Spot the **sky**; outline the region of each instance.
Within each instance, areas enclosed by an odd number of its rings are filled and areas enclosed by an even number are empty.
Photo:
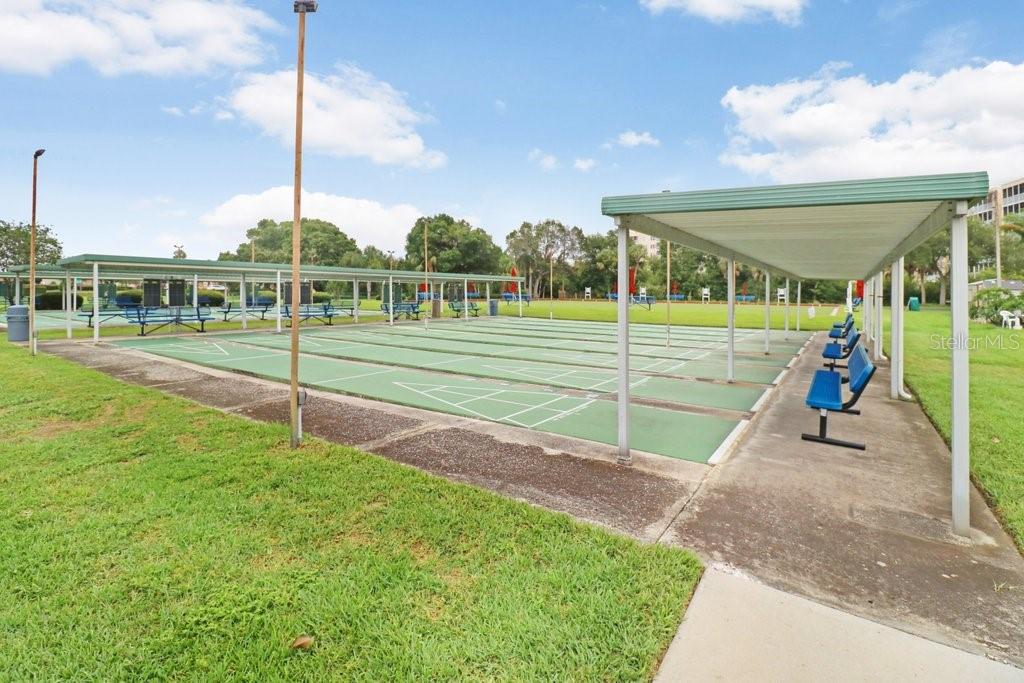
[[[969,13],[948,0],[525,0],[516,3],[446,0],[442,2],[323,0],[307,27],[303,216],[331,220],[359,242],[402,253],[406,234],[417,216],[445,211],[490,231],[498,244],[522,222],[553,218],[595,233],[613,227],[599,210],[604,195],[943,172],[987,170],[994,183],[1024,176],[1024,41],[1019,40],[1020,0],[971,2]],[[177,243],[193,258],[211,258],[245,240],[245,231],[262,218],[289,220],[292,212],[296,22],[291,0],[258,1],[168,0],[0,0],[0,220],[29,220],[32,152],[46,147],[40,166],[39,222],[54,227],[66,252],[170,256]]]

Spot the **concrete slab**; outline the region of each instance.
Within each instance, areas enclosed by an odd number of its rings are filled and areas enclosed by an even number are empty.
[[[751,578],[710,567],[702,578],[682,624],[663,661],[656,682],[701,681],[818,682],[927,681],[931,683],[958,683],[962,681],[1017,682],[1024,680],[1023,670],[940,644],[774,589]]]
[[[864,617],[995,658],[1024,664],[1024,560],[976,490],[972,489],[972,523],[976,534],[972,543],[950,534],[950,452],[917,404],[888,399],[888,367],[881,367],[860,402],[862,416],[842,415],[830,417],[830,434],[867,442],[866,453],[800,440],[801,431],[816,431],[817,414],[802,404],[814,369],[820,367],[821,334],[799,359],[725,463],[717,466],[663,540],[696,549],[706,560],[736,566],[770,585]]]

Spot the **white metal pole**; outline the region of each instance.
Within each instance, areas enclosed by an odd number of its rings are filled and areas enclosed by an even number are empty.
[[[727,340],[727,381],[731,382],[735,381],[735,307],[736,303],[735,284],[735,260],[730,257],[727,261]]]
[[[764,352],[766,355],[770,353],[770,273],[765,270],[765,293],[764,316],[765,333],[764,336]]]
[[[463,317],[466,322],[469,318],[468,309],[468,280],[464,279],[463,302]]]
[[[958,200],[951,226],[950,269],[951,289],[952,341],[952,524],[954,533],[966,537],[970,531],[970,510],[969,377],[969,351],[967,254],[967,202]]]
[[[617,300],[618,356],[618,452],[617,461],[621,464],[629,464],[631,460],[629,441],[630,370],[629,363],[629,302],[628,293],[629,281],[628,238],[628,228],[619,221],[617,233],[617,278],[619,295]]]
[[[904,323],[905,309],[903,302],[905,298],[904,275],[904,257],[900,256],[896,263],[896,271],[894,275],[894,285],[897,289],[896,306],[898,317],[898,322],[895,329],[898,333],[898,343],[893,343],[894,353],[898,353],[898,359],[897,368],[894,373],[897,377],[897,391],[901,400],[913,400],[913,396],[906,390],[904,383],[905,353],[905,332]]]
[[[395,302],[393,294],[393,276],[389,275],[388,282],[388,292],[389,304],[388,308],[389,314],[389,325],[393,326],[394,322],[394,308]]]
[[[241,325],[241,329],[246,330],[247,326],[246,281],[245,275],[243,272],[240,276],[240,305]]]
[[[900,398],[899,381],[900,347],[899,314],[901,307],[899,303],[899,293],[897,283],[897,262],[893,262],[890,290],[890,334],[891,346],[890,355],[891,359],[890,366],[890,398],[896,400]]]
[[[276,333],[282,333],[282,320],[281,275],[281,271],[277,270],[276,273],[276,284],[275,288],[276,308]]]
[[[521,318],[523,317],[523,297],[524,293],[522,291],[525,280],[523,280],[517,284],[518,313],[518,317]]]
[[[490,283],[489,281],[485,283],[486,299],[486,304],[488,312],[488,316],[490,313],[490,303],[491,299],[490,290]]]
[[[99,339],[100,326],[99,305],[99,267],[98,263],[93,263],[93,293],[92,297],[93,311],[93,339],[94,343],[98,343]]]
[[[671,347],[671,242],[666,239],[666,308],[667,312],[666,321],[666,348]]]
[[[77,312],[78,310],[77,298],[78,298],[77,292],[78,290],[78,278],[74,277],[72,280],[72,303],[73,311]]]
[[[20,306],[21,302],[21,278],[19,274],[15,279],[15,304]]]
[[[353,318],[355,323],[359,323],[359,309],[360,301],[358,284],[358,280],[353,280]]]
[[[64,292],[65,307],[64,308],[65,316],[66,338],[72,339],[71,314],[73,303],[71,298],[72,294],[70,272],[66,271],[65,275]]]
[[[876,303],[877,308],[876,317],[876,324],[878,340],[876,354],[876,360],[888,360],[884,354],[884,270],[879,272],[878,277]]]
[[[784,330],[785,336],[784,338],[788,340],[790,313],[790,279],[786,277],[785,284],[785,315]]]
[[[193,293],[192,291],[193,307],[198,309],[198,274],[194,274],[193,279]]]
[[[801,327],[801,289],[802,281],[798,280],[797,287],[797,294],[796,317],[796,331],[800,333]]]

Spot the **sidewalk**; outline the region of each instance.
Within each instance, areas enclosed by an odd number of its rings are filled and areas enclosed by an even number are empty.
[[[680,681],[744,681],[800,683],[828,680],[833,682],[924,681],[931,683],[959,683],[965,681],[995,683],[1024,681],[1024,670],[946,646],[765,586],[749,577],[712,567],[705,572],[678,633],[663,662],[655,683],[674,683]]]

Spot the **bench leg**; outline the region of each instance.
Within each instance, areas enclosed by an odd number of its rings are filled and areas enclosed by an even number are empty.
[[[819,419],[819,430],[818,434],[813,434],[803,433],[800,437],[804,440],[860,450],[866,450],[866,446],[863,444],[831,438],[827,436],[827,411],[821,409]],[[859,411],[855,412],[851,410],[849,411],[843,411],[853,414],[859,414]]]

